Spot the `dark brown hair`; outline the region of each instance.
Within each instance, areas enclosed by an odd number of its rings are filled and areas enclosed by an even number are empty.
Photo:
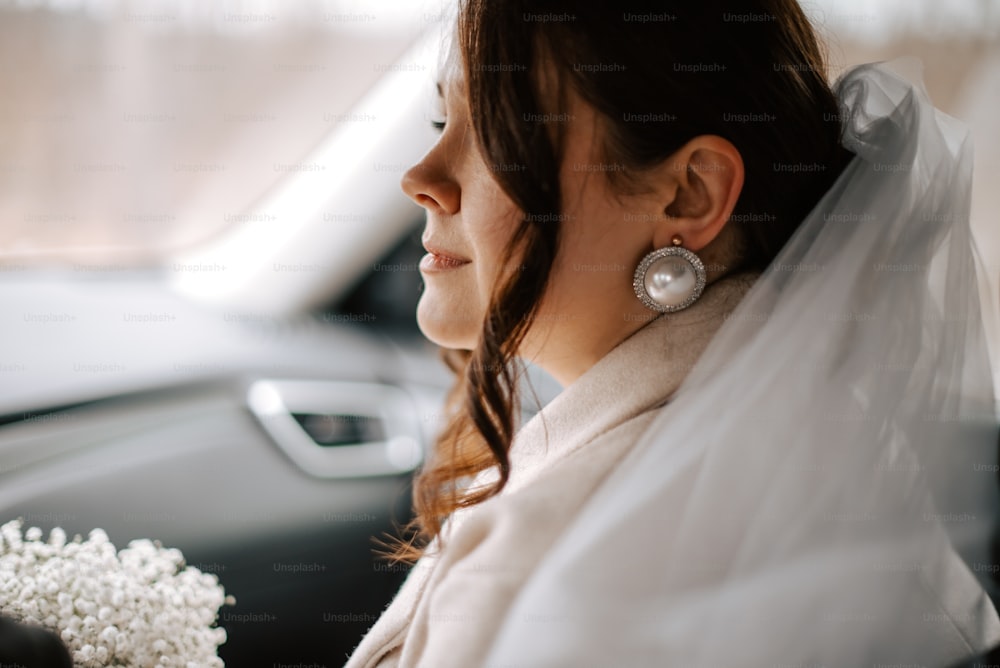
[[[443,357],[458,378],[447,400],[449,418],[414,486],[415,519],[407,536],[390,557],[408,562],[419,556],[454,510],[479,503],[501,491],[509,476],[508,453],[516,428],[520,366],[515,355],[545,290],[561,234],[572,234],[561,221],[559,172],[565,123],[573,120],[560,115],[567,85],[598,111],[605,129],[605,159],[624,166],[626,178],[663,161],[696,135],[713,134],[729,139],[740,152],[746,169],[745,184],[729,223],[739,229],[742,268],[765,269],[852,156],[842,145],[838,103],[828,83],[824,55],[812,26],[795,0],[638,2],[625,9],[618,0],[569,1],[463,0],[458,17],[457,36],[468,93],[469,112],[483,158],[490,165],[518,165],[518,170],[493,170],[498,183],[524,214],[502,266],[516,257],[524,268],[494,289],[476,350],[443,350]],[[541,91],[539,59],[543,57],[554,63],[558,83]],[[495,467],[497,481],[480,489],[467,486],[473,475]]]

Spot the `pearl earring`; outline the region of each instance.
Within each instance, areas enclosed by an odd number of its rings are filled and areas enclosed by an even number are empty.
[[[647,308],[663,313],[675,312],[687,308],[699,298],[706,284],[706,271],[703,263],[695,253],[681,247],[682,239],[678,234],[671,239],[673,245],[652,251],[641,260],[634,274],[633,287],[636,295]]]

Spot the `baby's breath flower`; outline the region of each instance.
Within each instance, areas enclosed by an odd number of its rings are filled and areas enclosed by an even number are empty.
[[[16,520],[0,526],[0,612],[19,621],[41,625],[55,631],[70,649],[76,668],[95,668],[109,666],[183,666],[187,668],[223,668],[216,649],[226,641],[225,629],[215,627],[219,607],[236,603],[232,596],[226,596],[216,577],[186,565],[181,551],[147,540],[135,540],[119,552],[102,529],[94,529],[85,541],[78,535],[70,542],[62,529],[53,529],[44,543],[42,530],[34,526],[22,533],[23,521]]]

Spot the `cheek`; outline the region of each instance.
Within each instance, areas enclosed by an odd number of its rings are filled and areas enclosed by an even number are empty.
[[[493,290],[498,284],[516,270],[519,263],[516,258],[505,263],[504,258],[507,248],[520,222],[521,214],[511,200],[491,181],[478,197],[463,200],[463,224],[466,236],[470,241],[474,258],[476,288],[484,315]]]
[[[490,231],[482,236],[476,248],[475,281],[475,288],[484,313],[494,290],[513,273],[516,271],[518,263],[517,259],[506,261],[504,257],[507,244],[511,237],[513,231],[509,225],[505,226],[497,224],[496,229]]]

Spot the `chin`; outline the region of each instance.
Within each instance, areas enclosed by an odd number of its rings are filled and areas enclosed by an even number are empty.
[[[445,348],[470,350],[475,347],[478,337],[481,320],[464,317],[459,314],[468,313],[468,309],[444,306],[425,290],[419,301],[416,313],[418,327],[426,338],[435,344]]]

